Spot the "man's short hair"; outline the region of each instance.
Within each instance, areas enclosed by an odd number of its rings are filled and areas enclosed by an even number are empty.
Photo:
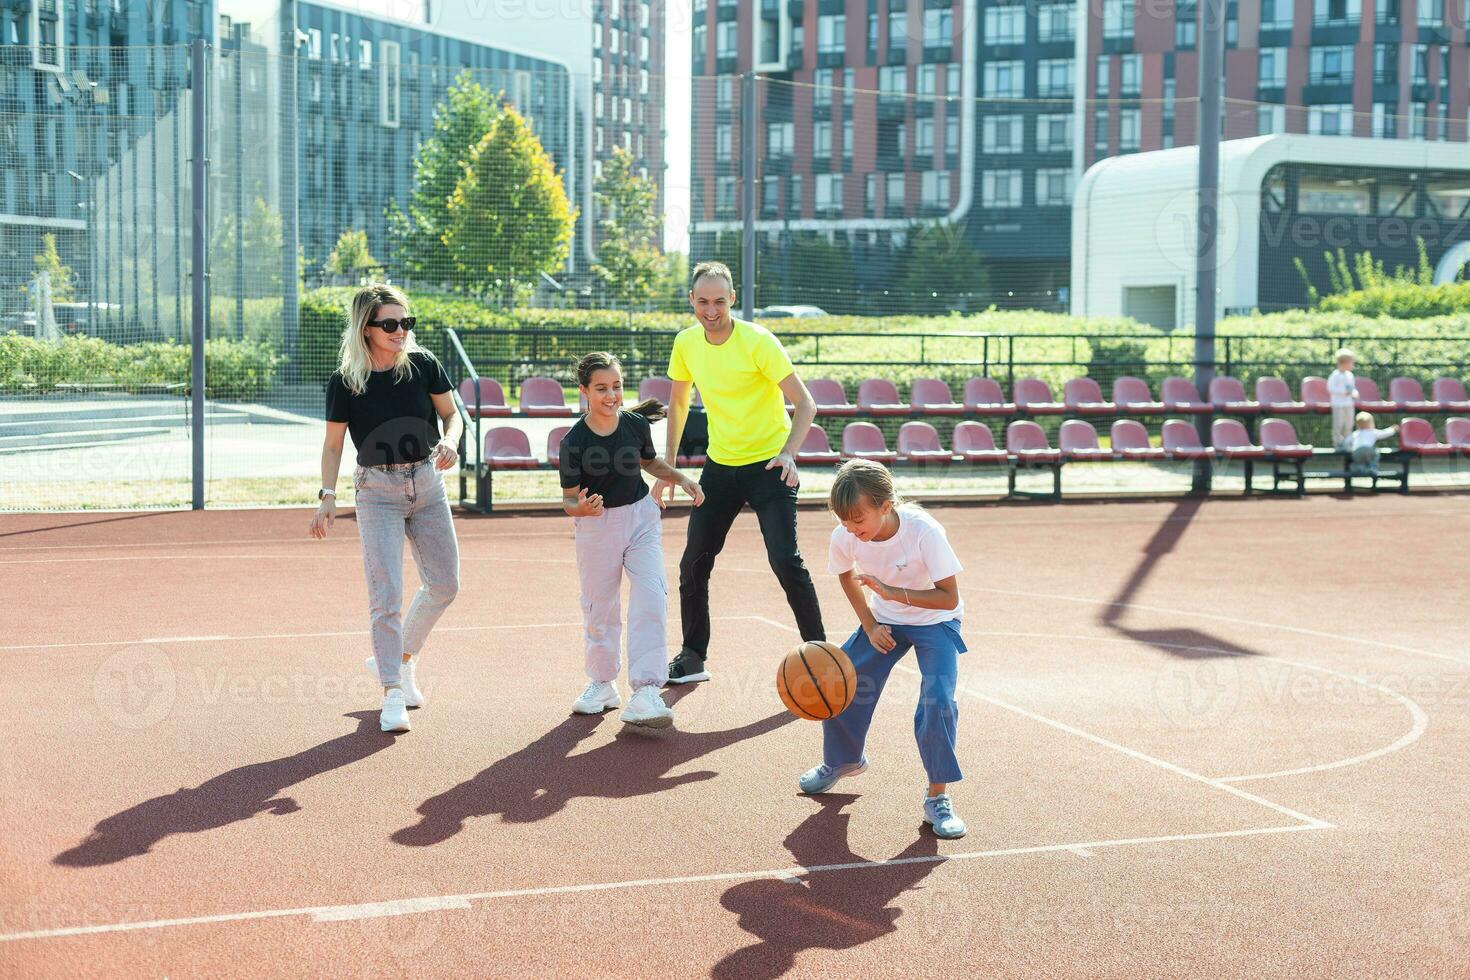
[[[716,277],[724,280],[730,292],[734,291],[733,277],[728,267],[724,263],[716,261],[707,261],[696,264],[691,277],[691,290],[696,287],[701,279],[707,277]]]

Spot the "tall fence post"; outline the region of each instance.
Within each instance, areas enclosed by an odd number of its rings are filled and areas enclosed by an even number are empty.
[[[299,218],[298,81],[298,36],[297,3],[293,0],[280,0],[281,21],[279,74],[280,84],[279,116],[280,148],[280,210],[282,226],[282,326],[284,351],[287,357],[284,373],[286,382],[295,383],[300,379],[298,268]]]
[[[756,303],[756,232],[755,225],[757,184],[756,180],[758,128],[757,123],[757,74],[750,70],[742,76],[742,270],[742,317],[747,320],[754,320]]]
[[[207,41],[197,37],[191,44],[191,135],[192,273],[191,372],[192,510],[203,510],[205,505],[204,453],[206,376],[205,342],[206,338],[208,254],[207,182],[208,178],[206,106]]]
[[[1199,90],[1200,100],[1198,119],[1198,201],[1197,224],[1198,245],[1196,275],[1194,380],[1202,396],[1209,402],[1208,388],[1214,376],[1218,230],[1219,216],[1218,193],[1222,63],[1224,55],[1224,28],[1226,0],[1206,0],[1200,6]],[[1208,459],[1200,459],[1194,468],[1193,491],[1206,494],[1212,485],[1212,468]],[[1211,414],[1206,412],[1196,417],[1202,444],[1210,445]]]

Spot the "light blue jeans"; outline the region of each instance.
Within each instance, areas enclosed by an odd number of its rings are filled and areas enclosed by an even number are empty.
[[[418,654],[433,626],[457,595],[459,584],[459,550],[442,474],[428,460],[410,467],[357,467],[354,477],[356,519],[361,540],[371,616],[371,641],[380,679],[386,687],[400,682],[403,653]],[[403,554],[405,537],[410,544],[421,582],[405,619],[400,616],[403,594]]]
[[[878,701],[892,669],[912,646],[922,675],[919,700],[914,719],[914,729],[921,759],[930,783],[955,783],[963,777],[956,753],[958,707],[955,699],[958,655],[966,650],[960,631],[960,622],[953,621],[927,626],[888,625],[897,646],[885,655],[874,647],[861,627],[842,646],[854,665],[857,691],[850,705],[835,718],[823,722],[824,764],[836,768],[863,760],[866,737]]]

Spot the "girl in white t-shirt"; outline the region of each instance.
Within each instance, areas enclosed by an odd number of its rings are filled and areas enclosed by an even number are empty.
[[[954,812],[947,786],[963,777],[956,755],[957,715],[957,656],[966,650],[959,627],[963,609],[956,578],[962,567],[941,525],[921,508],[900,502],[889,470],[875,462],[860,459],[848,462],[837,472],[828,504],[841,523],[832,532],[828,570],[837,575],[861,625],[843,646],[857,673],[857,696],[840,716],[823,722],[824,762],[799,777],[801,790],[811,795],[828,791],[839,779],[866,771],[865,740],[874,710],[891,670],[912,646],[922,677],[914,731],[928,780],[923,817],[941,838],[963,837],[966,825]],[[871,607],[863,589],[872,592]]]

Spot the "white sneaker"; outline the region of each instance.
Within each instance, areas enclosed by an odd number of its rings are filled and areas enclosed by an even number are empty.
[[[400,688],[391,688],[385,693],[380,715],[380,727],[383,732],[408,732],[410,728],[405,695]]]
[[[586,715],[599,714],[609,709],[617,708],[622,704],[615,683],[591,681],[574,703],[572,709],[573,713]]]
[[[673,724],[673,711],[663,700],[657,686],[647,685],[637,689],[626,707],[621,714],[621,722],[630,725],[652,728],[666,728]]]
[[[407,706],[413,708],[423,707],[425,701],[424,696],[416,683],[415,668],[417,660],[414,658],[402,664],[400,672],[400,686],[404,693]],[[365,660],[365,666],[381,684],[381,676],[378,670],[375,656],[370,655]]]

